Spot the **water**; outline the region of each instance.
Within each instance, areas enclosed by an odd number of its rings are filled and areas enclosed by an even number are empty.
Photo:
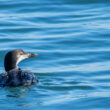
[[[1,0],[0,3],[0,73],[4,71],[3,62],[4,57],[7,52],[12,49],[21,48],[25,51],[29,52],[38,53],[39,56],[21,62],[19,65],[22,69],[31,71],[37,76],[39,80],[39,84],[27,87],[7,88],[0,88],[0,109],[7,110],[62,110],[110,110],[110,46],[110,0],[51,0],[43,0],[45,1],[37,0],[20,0],[22,1],[14,0]]]

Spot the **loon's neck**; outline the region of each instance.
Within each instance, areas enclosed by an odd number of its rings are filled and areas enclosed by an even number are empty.
[[[4,66],[6,71],[9,71],[13,69],[18,69],[19,68],[16,62],[17,61],[15,61],[11,59],[5,59]]]
[[[13,69],[19,69],[18,66],[12,65],[5,65],[5,71],[7,71],[7,72]]]

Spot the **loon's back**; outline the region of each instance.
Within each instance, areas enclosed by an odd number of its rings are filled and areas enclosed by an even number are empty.
[[[13,87],[18,86],[25,86],[30,85],[34,83],[37,83],[38,81],[34,74],[28,71],[23,70],[19,69],[13,69],[7,72],[3,72],[5,73],[0,74],[0,85],[3,86],[15,86]]]

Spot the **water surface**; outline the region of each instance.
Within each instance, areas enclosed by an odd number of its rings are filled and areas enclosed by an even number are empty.
[[[31,71],[38,77],[39,81],[39,85],[33,85],[28,87],[6,88],[0,88],[0,108],[4,110],[31,110],[29,109],[36,110],[87,110],[109,110],[110,108],[110,49],[110,1],[108,0],[71,0],[43,0],[45,1],[37,0],[30,0],[32,1],[24,0],[20,1],[16,0],[1,0],[0,3],[0,73],[4,71],[3,62],[5,54],[10,50],[18,48],[21,48],[25,51],[29,52],[38,53],[39,56],[21,62],[19,65],[22,69]]]

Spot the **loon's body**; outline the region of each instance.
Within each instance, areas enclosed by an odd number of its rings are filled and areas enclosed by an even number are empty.
[[[6,54],[4,64],[6,72],[5,72],[1,74],[0,75],[0,85],[3,86],[10,86],[14,87],[19,86],[25,86],[30,85],[34,83],[37,83],[38,81],[34,74],[28,71],[22,70],[19,68],[17,64],[24,59],[36,56],[38,54],[26,53],[22,50],[20,49],[15,49],[17,50],[13,50],[11,51]]]

